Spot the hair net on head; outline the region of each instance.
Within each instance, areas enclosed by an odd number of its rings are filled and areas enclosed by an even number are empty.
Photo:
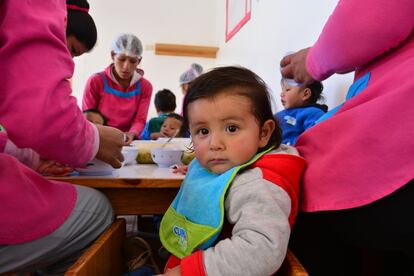
[[[116,55],[117,54],[124,54],[128,56],[135,57],[141,57],[143,51],[143,47],[141,42],[135,35],[131,34],[120,34],[114,41],[112,47],[112,51],[114,51]]]
[[[186,71],[180,76],[179,81],[180,84],[184,84],[188,83],[192,81],[203,73],[203,67],[200,65],[196,63],[192,63],[190,68]]]

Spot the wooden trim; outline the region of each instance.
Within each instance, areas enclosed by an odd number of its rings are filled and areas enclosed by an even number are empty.
[[[109,276],[120,275],[124,273],[126,269],[125,266],[122,253],[122,244],[125,239],[126,228],[125,219],[116,219],[111,227],[104,232],[80,257],[69,269],[64,275],[67,276],[88,276],[92,275]]]
[[[305,269],[290,249],[288,249],[287,254],[283,263],[279,270],[279,271],[276,272],[275,276],[309,276],[309,275]]]
[[[203,57],[206,58],[216,58],[216,55],[219,48],[217,47],[198,46],[190,45],[169,44],[159,43],[155,43],[155,54],[158,55],[181,56]]]

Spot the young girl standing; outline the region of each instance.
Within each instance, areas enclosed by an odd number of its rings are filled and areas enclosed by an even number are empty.
[[[181,189],[163,218],[160,229],[161,240],[165,248],[173,255],[167,263],[165,275],[269,275],[278,270],[285,256],[291,228],[297,212],[300,176],[304,166],[304,161],[293,147],[280,146],[280,131],[272,113],[266,86],[259,77],[247,69],[235,67],[221,67],[213,70],[197,78],[191,85],[184,102],[184,121],[189,127],[194,147],[196,158],[190,165]]]

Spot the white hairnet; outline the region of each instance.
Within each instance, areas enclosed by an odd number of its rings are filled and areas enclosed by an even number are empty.
[[[112,47],[112,51],[114,51],[116,55],[117,54],[124,54],[128,56],[135,57],[141,57],[143,51],[143,47],[141,42],[135,35],[131,34],[120,34],[114,41]]]
[[[203,67],[199,64],[195,63],[194,62],[188,70],[187,70],[180,76],[179,81],[180,84],[184,84],[189,83],[199,76],[203,73]]]

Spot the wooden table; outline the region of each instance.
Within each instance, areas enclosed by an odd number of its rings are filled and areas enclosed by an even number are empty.
[[[184,175],[175,174],[168,168],[160,168],[156,165],[152,164],[146,165],[140,164],[126,166],[114,171],[112,175],[100,176],[80,176],[56,177],[50,178],[52,179],[95,188],[104,193],[110,201],[116,215],[136,215],[163,214],[171,203],[177,192],[184,178]]]

